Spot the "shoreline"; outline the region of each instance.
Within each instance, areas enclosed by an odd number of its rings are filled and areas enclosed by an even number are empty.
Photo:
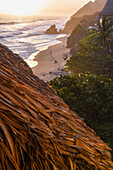
[[[35,59],[36,56],[42,51],[46,50],[51,46],[53,46],[61,43],[60,38],[61,38],[65,37],[66,35],[64,37],[63,33],[62,36],[59,34],[61,37],[57,38],[56,38],[54,43],[52,42],[54,44],[44,46],[39,48],[38,51],[37,51],[33,53],[26,59],[23,60],[26,61],[30,68],[32,68],[38,65],[38,63]]]
[[[70,57],[69,54],[70,49],[65,47],[67,46],[67,39],[68,35],[67,35],[64,37],[58,38],[57,40],[61,41],[59,42],[61,43],[50,46],[46,49],[39,52],[35,57],[34,61],[37,61],[38,63],[38,65],[34,67],[32,67],[32,69],[33,73],[39,77],[41,79],[47,82],[55,78],[55,77],[59,77],[61,75],[65,75],[66,73],[66,72],[62,70],[65,66],[64,66],[66,62],[64,59],[65,57],[69,58]]]

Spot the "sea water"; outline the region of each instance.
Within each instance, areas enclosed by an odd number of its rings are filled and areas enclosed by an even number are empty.
[[[38,64],[37,62],[33,60],[36,54],[40,51],[48,48],[48,46],[49,46],[60,43],[60,41],[56,39],[65,36],[64,34],[45,34],[45,32],[51,25],[55,24],[58,30],[63,28],[67,18],[61,17],[60,18],[54,17],[37,17],[23,18],[19,18],[7,17],[3,16],[1,17],[0,18],[0,43],[1,43],[9,47],[13,52],[18,54],[28,63],[30,67],[33,67],[37,65]]]

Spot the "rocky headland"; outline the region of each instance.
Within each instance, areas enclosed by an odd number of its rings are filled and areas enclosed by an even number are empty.
[[[89,25],[93,25],[95,22],[96,17],[97,19],[98,14],[103,8],[105,5],[107,1],[108,0],[96,0],[93,2],[91,1],[89,2],[81,8],[74,14],[72,15],[68,21],[67,21],[63,30],[59,30],[59,33],[63,33],[70,34],[77,25],[81,23],[79,22],[84,19],[88,21],[87,25],[88,24]]]

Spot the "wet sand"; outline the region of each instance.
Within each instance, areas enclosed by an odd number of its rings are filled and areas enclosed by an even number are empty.
[[[65,47],[67,46],[67,44],[67,36],[65,37],[57,39],[62,42],[59,44],[58,44],[48,47],[48,49],[44,50],[39,52],[38,55],[35,56],[35,59],[38,63],[38,65],[32,68],[34,74],[38,76],[40,78],[47,82],[58,76],[66,74],[62,69],[63,69],[66,62],[64,59],[66,57],[70,58],[69,57],[69,53],[70,49]]]

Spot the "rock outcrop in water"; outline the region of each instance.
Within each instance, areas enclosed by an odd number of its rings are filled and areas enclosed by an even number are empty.
[[[65,104],[61,98],[57,96],[55,92],[45,83],[33,74],[32,71],[24,61],[18,55],[13,53],[6,47],[0,44],[0,170],[53,170],[72,170],[76,169],[78,170],[82,169],[99,170],[113,170],[113,164],[111,161],[110,148],[100,138],[96,136],[95,132],[87,126],[77,114],[69,109],[69,107]]]
[[[58,34],[56,27],[56,25],[51,25],[49,29],[47,29],[45,33],[48,34]]]

